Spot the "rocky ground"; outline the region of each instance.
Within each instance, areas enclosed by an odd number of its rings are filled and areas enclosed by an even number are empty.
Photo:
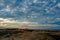
[[[60,32],[59,31],[55,31],[43,30],[30,30],[26,29],[28,30],[24,29],[7,29],[3,30],[0,30],[0,40],[60,40]]]

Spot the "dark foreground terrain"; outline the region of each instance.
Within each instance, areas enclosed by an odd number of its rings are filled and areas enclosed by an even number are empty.
[[[50,30],[52,31],[46,30],[34,30],[22,29],[0,29],[0,40],[60,40],[60,32],[58,31],[54,31]]]

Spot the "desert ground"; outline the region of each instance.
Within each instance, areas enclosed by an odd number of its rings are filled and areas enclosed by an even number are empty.
[[[26,29],[0,29],[0,40],[60,40],[60,31],[52,30],[38,30]]]

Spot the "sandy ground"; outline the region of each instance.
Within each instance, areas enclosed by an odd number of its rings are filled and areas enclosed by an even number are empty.
[[[60,32],[58,31],[54,31],[42,30],[22,30],[24,29],[20,30],[14,30],[16,29],[12,30],[13,29],[9,30],[0,30],[0,40],[60,40]]]

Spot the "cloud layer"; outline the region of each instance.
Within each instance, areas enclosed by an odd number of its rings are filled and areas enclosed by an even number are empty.
[[[58,0],[0,0],[0,23],[6,23],[5,27],[6,26],[8,22],[8,25],[12,25],[12,23],[15,27],[17,25],[18,26],[22,26],[20,25],[25,26],[30,26],[30,27],[34,26],[32,27],[37,26],[35,27],[39,26],[41,27],[42,26],[48,26],[53,27],[54,26],[58,27],[60,24],[60,1]],[[36,24],[35,25],[35,23],[36,23]],[[1,25],[2,27],[2,24]],[[38,27],[38,28],[39,28],[40,27]]]

